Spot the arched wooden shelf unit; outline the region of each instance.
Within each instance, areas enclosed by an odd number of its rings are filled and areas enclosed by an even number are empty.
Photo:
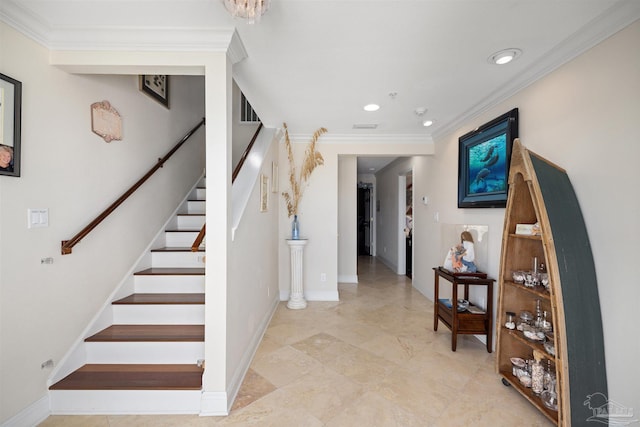
[[[509,192],[505,214],[499,280],[496,369],[506,383],[510,384],[549,419],[559,426],[583,425],[593,412],[585,402],[590,394],[601,393],[607,397],[607,385],[602,322],[594,262],[585,224],[575,192],[565,170],[528,150],[516,139],[513,146],[509,178]],[[548,408],[543,401],[513,375],[511,357],[531,359],[534,349],[542,353],[555,369],[559,402],[557,411]],[[555,340],[555,354],[548,353],[542,344],[527,340],[521,331],[506,329],[506,312],[519,313],[524,310],[535,313],[536,300],[541,300],[542,309],[551,313]],[[550,283],[548,291],[543,286],[529,287],[513,282],[512,271],[531,271],[534,257],[545,264]],[[516,224],[531,224],[539,223],[540,235],[516,234]]]

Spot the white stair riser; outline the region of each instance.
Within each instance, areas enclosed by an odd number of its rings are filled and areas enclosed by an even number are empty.
[[[204,342],[86,342],[85,345],[87,360],[87,364],[195,364],[200,359],[204,359]]]
[[[205,215],[179,215],[177,218],[177,229],[186,229],[190,230],[195,229],[200,229],[204,225],[206,217]]]
[[[182,324],[186,325],[193,324],[204,324],[205,315],[204,312],[204,305],[198,304],[192,304],[170,305],[163,304],[153,305],[127,304],[114,304],[113,311],[114,324],[135,324],[139,325],[146,324]]]
[[[181,252],[152,252],[152,267],[161,268],[179,267],[182,268],[204,268],[204,252],[179,251]]]
[[[69,415],[78,414],[199,414],[202,394],[201,390],[76,390],[54,390],[49,393],[52,414],[65,414]]]
[[[198,234],[199,231],[173,231],[171,232],[165,232],[165,243],[167,247],[191,247]]]
[[[202,187],[204,188],[196,188],[194,192],[194,197],[192,198],[199,200],[205,200],[206,198],[206,188]]]
[[[135,277],[134,288],[136,293],[204,293],[205,289],[205,281],[204,276],[196,275],[188,276],[139,275]]]
[[[204,214],[205,212],[205,201],[203,200],[191,200],[187,202],[187,212],[191,214]]]

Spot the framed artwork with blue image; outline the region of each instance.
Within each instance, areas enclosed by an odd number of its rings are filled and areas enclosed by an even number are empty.
[[[497,208],[506,206],[508,186],[509,167],[513,140],[518,137],[518,109],[515,108],[468,133],[459,138],[458,200],[458,208]]]

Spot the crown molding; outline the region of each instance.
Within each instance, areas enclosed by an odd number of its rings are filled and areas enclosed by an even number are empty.
[[[546,54],[531,67],[495,91],[437,130],[433,135],[436,140],[455,131],[472,119],[516,94],[536,81],[547,75],[626,27],[640,18],[640,1],[634,0],[627,0],[615,4],[558,45]]]
[[[0,8],[0,19],[17,30],[49,49],[59,51],[163,51],[186,52],[228,52],[236,30],[232,27],[206,28],[152,27],[148,28],[116,26],[84,27],[80,26],[60,28],[53,28],[47,24],[45,20],[27,9],[14,0],[2,0]],[[242,51],[247,57],[242,43],[239,39],[234,42],[233,58],[242,58]]]

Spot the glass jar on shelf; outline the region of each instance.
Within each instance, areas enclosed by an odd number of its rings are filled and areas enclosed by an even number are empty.
[[[534,318],[532,313],[528,311],[525,310],[520,312],[518,321],[516,326],[517,330],[522,331],[524,330],[525,325],[530,326],[532,326],[533,320]]]
[[[534,349],[533,356],[534,354],[534,361],[531,367],[531,388],[532,392],[536,395],[540,395],[544,390],[544,380],[545,368],[542,362],[542,354]]]
[[[515,318],[515,314],[516,313],[507,311],[506,314],[505,312],[506,316],[505,326],[507,329],[514,330],[516,327]]]

